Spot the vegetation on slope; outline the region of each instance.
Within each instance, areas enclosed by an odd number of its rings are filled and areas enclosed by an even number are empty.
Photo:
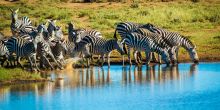
[[[20,8],[19,16],[27,16],[36,24],[42,23],[47,21],[47,19],[59,19],[58,25],[61,25],[63,30],[66,35],[67,33],[67,23],[71,21],[75,23],[76,27],[85,28],[95,29],[101,31],[106,38],[112,38],[116,24],[122,21],[128,21],[142,23],[147,23],[149,22],[169,30],[178,32],[192,40],[197,46],[199,55],[201,59],[206,59],[210,60],[214,59],[219,59],[220,49],[220,12],[219,14],[220,7],[220,3],[216,0],[201,0],[195,3],[190,1],[172,0],[174,2],[157,2],[161,0],[158,0],[136,1],[132,3],[72,3],[71,4],[69,0],[65,3],[59,1],[49,0],[35,0],[31,1],[23,0],[19,0],[21,1],[9,3],[4,1],[0,2],[0,9],[1,13],[0,22],[0,31],[7,35],[11,35],[10,30],[10,13],[9,8],[14,8],[12,9]],[[189,57],[185,57],[186,51],[181,49],[180,54],[181,59],[189,59]]]

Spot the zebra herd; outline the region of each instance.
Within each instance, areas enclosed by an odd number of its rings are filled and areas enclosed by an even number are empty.
[[[56,25],[56,20],[48,20],[46,23],[38,25],[37,27],[33,26],[31,20],[25,16],[18,20],[18,13],[19,9],[15,10],[10,9],[11,11],[11,27],[12,36],[8,38],[1,37],[0,48],[0,56],[4,58],[1,62],[2,67],[6,61],[8,66],[14,66],[16,62],[18,66],[23,67],[20,62],[21,59],[26,58],[30,63],[30,68],[33,70],[37,69],[39,71],[37,60],[39,60],[40,68],[49,68],[54,69],[54,65],[62,70],[65,63],[65,58],[79,56],[87,60],[87,65],[90,66],[90,60],[93,60],[93,55],[100,55],[99,58],[101,57],[101,66],[105,61],[105,56],[107,56],[108,67],[110,64],[110,55],[113,50],[117,50],[123,57],[123,65],[124,63],[124,55],[127,54],[128,55],[129,63],[132,64],[130,54],[131,49],[133,48],[134,52],[135,63],[139,64],[142,62],[141,51],[144,51],[146,56],[146,64],[149,64],[152,57],[156,58],[155,57],[155,53],[159,54],[158,55],[158,62],[161,64],[160,55],[162,59],[167,65],[171,63],[175,64],[179,61],[177,60],[179,47],[184,47],[188,51],[191,58],[195,63],[198,63],[198,56],[196,51],[196,47],[190,40],[183,36],[177,33],[168,31],[149,23],[145,24],[141,24],[129,22],[122,22],[117,24],[114,35],[113,39],[104,39],[102,35],[99,31],[94,30],[82,29],[76,29],[73,23],[68,23],[68,39],[65,38],[62,32],[62,28]],[[121,36],[121,40],[118,40],[117,33]],[[52,64],[51,59],[53,62]]]

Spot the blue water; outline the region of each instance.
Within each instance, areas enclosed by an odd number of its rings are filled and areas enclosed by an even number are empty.
[[[48,78],[54,80],[54,82],[20,85],[4,87],[0,88],[0,110],[189,110],[220,110],[220,63],[201,63],[198,65],[188,64],[180,64],[177,66],[166,67],[165,65],[158,66],[158,65],[146,67],[146,66],[139,67],[135,66],[130,67],[114,66],[101,68],[97,67],[92,67],[88,69],[82,69],[68,70],[60,72],[53,72],[49,75],[43,75]]]

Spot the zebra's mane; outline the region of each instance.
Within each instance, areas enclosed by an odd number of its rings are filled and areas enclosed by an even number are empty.
[[[190,40],[186,37],[181,35],[181,36],[183,39],[184,40],[193,48],[196,46],[193,44],[191,40]],[[184,46],[186,46],[185,44]]]

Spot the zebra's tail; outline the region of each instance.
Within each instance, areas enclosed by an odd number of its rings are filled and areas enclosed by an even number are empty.
[[[114,38],[117,39],[117,29],[115,29]]]

